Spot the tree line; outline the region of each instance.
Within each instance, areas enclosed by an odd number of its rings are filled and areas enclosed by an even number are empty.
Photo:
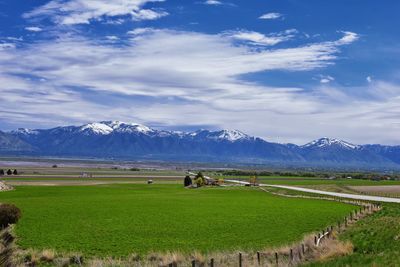
[[[0,169],[0,176],[9,175],[18,175],[18,173],[17,169],[15,169],[13,170],[9,169],[6,171],[2,169]]]

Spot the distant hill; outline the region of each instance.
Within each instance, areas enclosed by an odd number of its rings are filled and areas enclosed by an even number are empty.
[[[193,132],[183,132],[156,130],[140,124],[111,121],[105,121],[76,126],[70,126],[47,129],[20,129],[7,133],[0,133],[1,152],[24,152],[28,154],[46,156],[71,156],[104,158],[137,159],[213,162],[288,164],[302,166],[344,166],[386,168],[400,168],[400,147],[395,147],[375,145],[355,145],[338,139],[322,138],[301,146],[290,144],[281,144],[269,142],[260,138],[250,136],[237,130],[222,130],[218,131],[200,130]]]
[[[34,151],[34,149],[29,143],[25,142],[21,139],[13,134],[1,132],[0,130],[0,153],[11,152],[30,152]]]

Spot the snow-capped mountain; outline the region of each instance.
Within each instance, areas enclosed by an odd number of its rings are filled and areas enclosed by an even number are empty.
[[[102,121],[104,122],[100,122],[90,123],[79,127],[79,131],[87,133],[91,133],[103,135],[107,135],[113,133],[113,132],[138,133],[148,133],[153,132],[153,130],[146,126],[140,124],[132,123],[126,123],[118,121]]]
[[[326,137],[315,140],[300,147],[305,148],[324,148],[328,147],[337,146],[346,149],[359,149],[360,147],[359,145],[355,145],[345,141],[333,138],[329,138]]]
[[[220,130],[216,131],[202,130],[191,132],[183,132],[160,130],[155,129],[136,123],[128,123],[117,121],[103,121],[76,126],[66,126],[49,129],[36,129],[32,130],[22,128],[0,136],[0,140],[3,147],[0,152],[13,151],[22,154],[49,156],[68,156],[135,159],[156,159],[182,161],[222,162],[263,163],[285,164],[329,166],[371,166],[400,168],[400,147],[392,147],[376,145],[355,145],[345,141],[333,138],[322,138],[300,146],[292,144],[284,144],[272,143],[260,138],[250,136],[238,130]]]

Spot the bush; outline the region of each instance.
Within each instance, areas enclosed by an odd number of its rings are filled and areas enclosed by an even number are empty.
[[[17,223],[21,216],[21,212],[19,208],[12,204],[0,204],[0,225],[1,229],[3,229],[7,227],[11,224],[13,224]]]

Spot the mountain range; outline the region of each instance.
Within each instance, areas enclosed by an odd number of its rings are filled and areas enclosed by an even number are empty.
[[[348,142],[332,138],[322,138],[303,145],[273,143],[257,137],[250,136],[238,130],[222,130],[216,131],[202,130],[187,132],[156,130],[140,124],[115,121],[105,121],[76,126],[66,126],[49,129],[28,129],[22,128],[9,132],[0,132],[0,155],[60,156],[129,159],[167,160],[172,161],[215,162],[263,164],[274,164],[300,166],[312,166],[376,168],[400,169],[400,146],[368,145],[355,145]]]

